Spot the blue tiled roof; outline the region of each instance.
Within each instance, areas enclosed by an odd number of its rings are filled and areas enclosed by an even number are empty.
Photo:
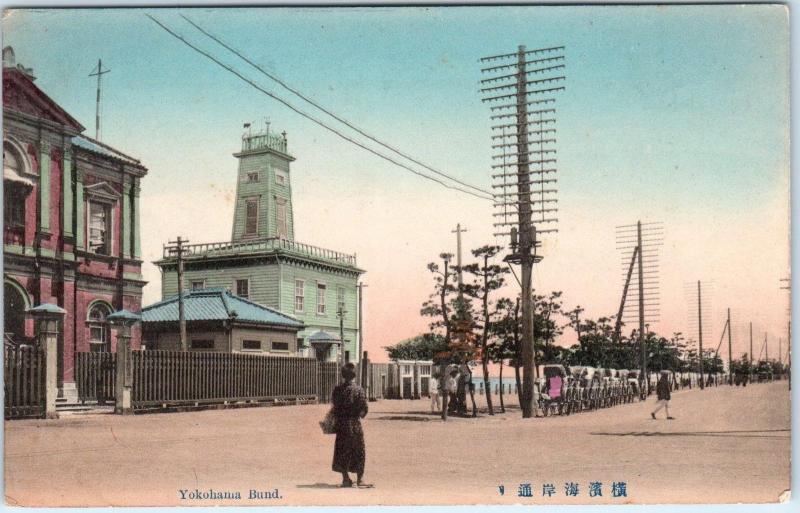
[[[140,161],[121,152],[101,142],[83,135],[79,135],[72,138],[72,144],[79,147],[95,153],[111,157],[137,166],[141,166]]]
[[[225,288],[208,288],[183,292],[185,317],[187,321],[222,321],[234,317],[239,321],[258,324],[291,327],[302,329],[305,325],[297,319],[273,309],[263,306],[233,294]],[[178,322],[178,294],[162,301],[142,308],[142,322]]]

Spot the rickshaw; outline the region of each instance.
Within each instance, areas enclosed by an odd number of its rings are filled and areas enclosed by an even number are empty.
[[[540,395],[539,406],[544,416],[546,416],[557,413],[562,413],[567,402],[565,395],[568,386],[567,377],[567,373],[563,365],[557,364],[546,364],[542,366],[540,375],[544,380],[544,384]]]
[[[630,385],[628,379],[629,371],[625,369],[621,369],[617,371],[618,375],[618,379],[621,393],[620,401],[625,404],[630,402]]]

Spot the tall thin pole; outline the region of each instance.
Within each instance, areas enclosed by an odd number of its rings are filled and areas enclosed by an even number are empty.
[[[729,373],[729,385],[733,385],[732,360],[732,340],[731,329],[730,308],[728,308],[727,311],[728,340],[729,358],[729,367],[728,365]]]
[[[768,353],[768,340],[767,333],[765,333],[765,338],[764,342],[765,348],[765,361],[768,362],[769,362]]]
[[[367,287],[367,285],[363,283],[358,283],[357,287],[358,291],[358,328],[359,332],[358,337],[358,350],[359,364],[362,360],[363,350],[363,325],[362,321],[363,311],[363,288]],[[366,376],[359,373],[359,382],[363,387]],[[359,369],[361,369],[363,365],[359,365]]]
[[[96,103],[96,122],[95,139],[100,140],[100,117],[101,95],[101,81],[102,75],[112,71],[108,69],[104,70],[102,68],[102,60],[98,59],[97,71],[90,74],[89,77],[96,76],[97,78]]]
[[[184,246],[188,241],[179,236],[175,241],[170,241],[171,246],[167,248],[170,254],[175,254],[177,258],[178,299],[178,310],[180,337],[181,351],[188,351],[188,345],[186,329],[186,323],[184,307],[184,261],[183,256],[185,251]]]
[[[522,405],[521,404],[523,418],[531,418],[534,414],[534,384],[535,360],[533,329],[532,280],[533,255],[532,250],[531,203],[528,148],[527,95],[527,82],[525,46],[520,45],[518,49],[516,109],[517,129],[517,179],[521,268],[522,333],[523,384]]]
[[[700,388],[704,390],[704,380],[703,357],[703,339],[702,316],[702,310],[701,306],[702,302],[701,287],[701,283],[699,279],[697,283],[698,313],[698,323],[699,345],[699,362],[700,384]]]
[[[342,304],[339,304],[338,307],[339,326],[340,342],[339,360],[339,366],[341,367],[347,362],[345,358],[345,343],[343,331],[343,326],[344,314],[346,313]]]
[[[458,276],[458,285],[459,295],[461,295],[463,287],[462,272],[461,265],[462,267],[462,243],[461,234],[467,231],[466,228],[462,229],[460,223],[458,223],[456,229],[451,232],[456,233],[457,237],[457,256]]]
[[[749,360],[750,366],[752,369],[753,359],[753,337],[752,322],[750,322],[749,325],[749,329],[750,349]]]
[[[639,319],[639,333],[641,357],[641,373],[644,380],[643,390],[645,395],[649,395],[650,388],[649,379],[647,373],[647,357],[645,327],[644,302],[644,280],[642,250],[642,234],[641,221],[637,221],[637,248],[634,254],[639,253],[638,261],[638,265]]]

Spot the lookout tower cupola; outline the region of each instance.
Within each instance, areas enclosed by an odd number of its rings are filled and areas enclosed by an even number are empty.
[[[232,236],[233,242],[275,238],[294,240],[290,170],[290,163],[295,160],[288,152],[286,132],[279,134],[272,132],[268,123],[262,130],[254,132],[247,123],[242,139],[241,151],[233,155],[239,160],[237,180],[236,199]]]

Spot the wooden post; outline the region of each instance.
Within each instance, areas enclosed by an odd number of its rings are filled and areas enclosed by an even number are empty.
[[[420,381],[420,376],[419,363],[415,360],[412,367],[412,388],[411,399],[417,399],[421,398]]]
[[[360,375],[361,381],[360,385],[363,388],[368,399],[370,398],[371,386],[371,382],[369,374],[369,367],[368,352],[364,350],[361,357],[360,366],[361,371]]]
[[[57,419],[59,416],[56,410],[56,399],[58,394],[57,379],[57,374],[58,352],[57,348],[58,332],[44,332],[40,333],[40,342],[45,349],[45,366],[46,370],[45,401],[45,418],[50,419]]]
[[[131,395],[133,366],[129,332],[130,327],[126,326],[121,328],[118,336],[117,347],[116,370],[115,397],[116,401],[115,412],[125,415],[132,413]]]

